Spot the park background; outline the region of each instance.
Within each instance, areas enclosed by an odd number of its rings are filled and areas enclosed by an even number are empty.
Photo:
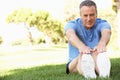
[[[1,74],[0,75],[0,80],[28,80],[32,79],[39,80],[52,80],[55,78],[56,80],[60,80],[63,78],[57,78],[61,76],[62,75],[58,75],[51,77],[48,76],[48,78],[41,76],[42,73],[41,66],[45,69],[59,68],[58,69],[64,68],[61,72],[64,71],[65,66],[64,66],[67,61],[67,40],[64,34],[64,27],[66,23],[70,20],[71,20],[75,19],[79,17],[79,5],[82,0],[49,0],[51,1],[45,0],[13,0],[9,1],[7,0],[3,0],[5,1],[0,1],[0,11],[1,9],[0,18],[0,70]],[[115,63],[113,64],[117,63],[120,64],[120,63],[117,62],[120,61],[120,55],[119,50],[120,52],[120,45],[119,47],[120,42],[119,33],[120,28],[119,24],[120,9],[118,6],[120,2],[117,3],[113,0],[93,0],[96,2],[98,11],[98,17],[101,18],[108,20],[112,28],[112,34],[110,42],[108,46],[109,57],[112,59],[116,59],[112,61]],[[31,78],[27,75],[29,72],[26,74],[27,77],[20,78],[21,75],[24,74],[24,69],[26,70],[30,69],[36,67],[40,69],[40,73],[35,73],[41,75],[38,77],[33,77],[34,76],[34,72],[33,71],[33,75],[29,75]],[[49,72],[46,71],[46,74],[54,73],[53,74],[57,73],[56,69],[51,71],[50,73]],[[71,80],[76,79],[74,75],[72,78],[71,76]],[[117,68],[115,73],[119,72]],[[23,72],[21,73],[22,70],[18,70],[23,68]],[[65,79],[66,80],[66,77],[64,76],[63,80]],[[61,68],[57,67],[61,66]],[[17,76],[14,74],[18,74]],[[113,75],[115,75],[114,72]],[[17,77],[18,79],[15,78]],[[34,79],[37,78],[39,79]]]

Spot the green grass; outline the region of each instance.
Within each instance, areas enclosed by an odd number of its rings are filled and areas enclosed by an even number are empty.
[[[65,72],[65,64],[60,64],[62,65],[49,65],[39,66],[31,68],[25,69],[19,69],[11,70],[7,72],[2,73],[0,76],[0,80],[85,80],[85,78],[81,76],[77,73],[67,75]],[[119,80],[120,76],[120,58],[115,58],[117,59],[111,59],[112,68],[111,69],[111,74],[109,79],[102,79],[98,77],[96,80]]]
[[[28,67],[20,67],[16,69],[16,68],[9,69],[3,68],[6,66],[3,66],[1,67],[2,64],[6,63],[6,62],[5,60],[2,60],[2,58],[6,57],[8,58],[8,56],[14,56],[18,57],[18,58],[15,58],[13,57],[14,59],[10,61],[9,58],[8,61],[7,62],[12,62],[16,62],[14,63],[18,64],[19,55],[20,56],[22,56],[22,60],[20,57],[20,60],[22,63],[26,61],[27,64],[27,61],[34,62],[42,60],[43,61],[48,60],[48,61],[54,58],[58,58],[56,59],[60,58],[58,57],[63,58],[65,56],[66,58],[66,47],[64,47],[54,46],[50,48],[36,47],[35,47],[29,50],[24,48],[26,50],[16,50],[18,49],[17,47],[15,52],[14,50],[10,52],[11,51],[6,51],[6,53],[1,53],[0,51],[0,65],[1,63],[0,67],[2,70],[2,68],[6,70],[0,71],[0,79],[1,80],[86,80],[85,78],[77,73],[67,75],[65,72],[66,68],[65,63],[65,61],[59,64],[58,63],[62,61],[55,62],[53,65],[53,62],[49,64],[48,63],[46,64],[34,66],[35,65]],[[120,79],[120,59],[119,57],[117,58],[111,58],[111,66],[112,64],[110,78],[108,79],[104,79],[97,77],[98,78],[94,80],[120,80],[119,77]],[[37,56],[33,56],[33,54],[35,55]],[[47,55],[48,57],[45,56]],[[32,54],[32,58],[31,56]]]

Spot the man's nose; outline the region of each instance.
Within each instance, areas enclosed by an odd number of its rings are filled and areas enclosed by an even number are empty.
[[[89,16],[88,15],[87,20],[90,20],[92,18]]]

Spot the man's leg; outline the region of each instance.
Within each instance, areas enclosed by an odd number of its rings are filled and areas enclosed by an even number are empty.
[[[83,71],[81,67],[82,54],[81,53],[78,57],[78,59],[77,70],[79,73],[80,74],[84,76]]]
[[[92,56],[94,60],[95,64],[95,69],[97,74],[99,74],[99,70],[97,64],[97,57],[98,53],[92,53]]]
[[[80,62],[81,56],[79,53],[78,57],[77,57],[71,61],[71,62],[67,64],[68,70],[66,70],[70,73],[77,72],[79,72],[81,75],[82,73],[80,66]]]
[[[91,55],[89,54],[79,54],[78,57],[77,57],[70,62],[69,65],[67,65],[70,73],[75,72],[79,72],[79,74],[80,74],[87,78],[96,78],[95,69],[95,67],[93,59]]]

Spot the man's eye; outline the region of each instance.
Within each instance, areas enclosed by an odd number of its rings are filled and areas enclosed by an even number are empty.
[[[94,14],[89,15],[92,16],[94,16]]]
[[[89,15],[84,15],[84,17],[87,17]]]

